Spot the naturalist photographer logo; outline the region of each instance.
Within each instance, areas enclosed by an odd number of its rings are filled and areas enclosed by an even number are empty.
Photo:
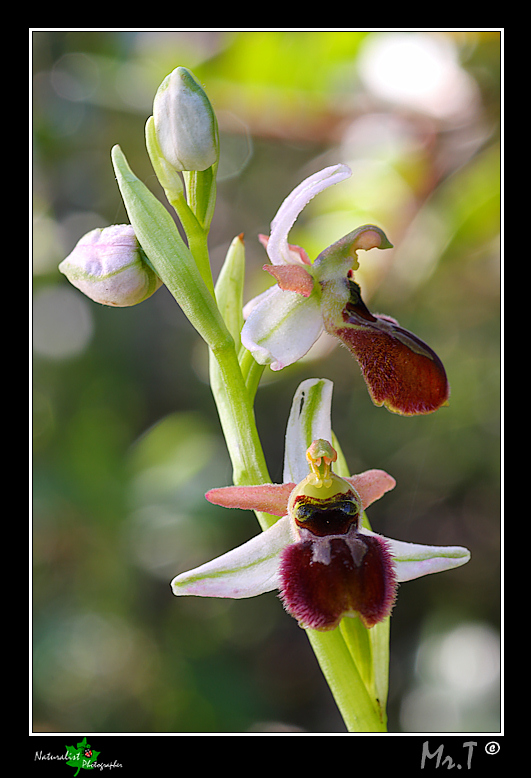
[[[50,753],[35,752],[35,760],[42,760],[49,761],[54,760],[61,761],[65,761],[69,767],[75,768],[74,778],[78,776],[80,769],[98,769],[101,771],[104,769],[121,768],[123,765],[116,761],[105,763],[97,760],[101,752],[94,750],[85,737],[75,746],[66,745],[66,754],[54,755]]]

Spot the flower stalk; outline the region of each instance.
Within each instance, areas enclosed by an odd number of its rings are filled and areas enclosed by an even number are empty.
[[[278,589],[284,608],[303,626],[349,732],[386,732],[390,618],[398,582],[457,567],[469,560],[469,551],[460,547],[430,547],[385,538],[372,531],[364,509],[394,487],[394,478],[379,469],[352,476],[331,426],[332,383],[326,379],[309,379],[298,386],[288,419],[282,484],[271,483],[254,415],[255,396],[266,364],[277,371],[301,358],[325,330],[343,342],[358,361],[373,401],[403,415],[430,413],[446,403],[449,390],[442,362],[428,346],[389,317],[369,313],[354,278],[358,250],[392,247],[380,227],[364,225],[328,247],[312,263],[304,249],[287,243],[288,234],[301,210],[319,192],[346,179],[352,173],[346,165],[331,166],[308,177],[286,198],[272,222],[270,236],[259,236],[272,263],[264,267],[277,283],[244,308],[245,248],[242,234],[233,240],[214,286],[207,241],[215,205],[219,142],[216,115],[201,85],[187,68],[176,68],[159,86],[145,131],[146,147],[158,181],[184,230],[185,243],[170,212],[133,173],[119,145],[112,148],[112,164],[131,225],[120,225],[120,242],[100,241],[100,234],[116,236],[115,228],[94,232],[60,267],[75,285],[98,302],[119,306],[139,303],[164,284],[208,347],[210,384],[233,469],[233,486],[211,489],[206,496],[211,503],[254,510],[262,532],[239,547],[172,580],[173,594],[245,598]],[[89,243],[91,256],[85,260],[85,243]]]

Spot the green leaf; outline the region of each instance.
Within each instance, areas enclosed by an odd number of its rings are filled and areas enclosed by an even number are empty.
[[[86,736],[76,747],[66,745],[66,751],[69,758],[66,764],[77,769],[74,778],[78,775],[80,769],[92,769],[93,766],[101,752],[92,750],[87,742]],[[85,752],[88,748],[91,752],[90,756],[86,756]]]
[[[118,145],[112,148],[112,159],[119,186],[130,221],[141,245],[157,274],[175,298],[192,324],[207,343],[214,351],[227,347],[232,340],[213,297],[207,288],[191,252],[182,239],[170,214],[164,206],[132,172],[122,151]]]

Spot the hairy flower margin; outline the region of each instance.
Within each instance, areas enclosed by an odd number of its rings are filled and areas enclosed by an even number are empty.
[[[395,600],[398,583],[463,565],[470,559],[469,550],[459,546],[445,547],[421,545],[386,538],[368,529],[363,510],[395,486],[395,480],[382,470],[371,470],[344,479],[331,470],[338,453],[331,445],[332,435],[330,423],[332,383],[325,379],[310,379],[301,384],[294,397],[287,431],[283,484],[226,487],[210,490],[205,496],[210,502],[227,507],[251,509],[283,517],[267,530],[239,547],[193,570],[178,575],[171,584],[174,594],[229,598],[250,597],[278,589],[285,608],[302,626],[324,631],[334,629],[344,616],[359,616],[366,627],[372,627],[389,615]]]
[[[324,330],[339,339],[357,359],[373,402],[399,414],[408,415],[431,413],[448,402],[449,386],[442,362],[432,349],[415,335],[399,326],[397,321],[386,315],[373,315],[362,300],[360,286],[354,281],[354,271],[358,269],[357,251],[375,248],[384,249],[393,247],[382,230],[374,225],[364,225],[345,236],[324,250],[312,264],[304,249],[288,243],[288,235],[299,214],[311,199],[323,190],[348,178],[352,172],[346,165],[338,164],[319,171],[302,182],[283,202],[272,222],[270,236],[259,236],[272,264],[263,266],[277,281],[276,285],[249,302],[245,309],[247,318],[242,331],[242,343],[260,364],[269,364],[273,370],[280,370],[305,355]]]

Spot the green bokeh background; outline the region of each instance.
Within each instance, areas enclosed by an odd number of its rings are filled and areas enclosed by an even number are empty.
[[[495,31],[67,31],[36,31],[32,33],[34,152],[34,308],[33,714],[35,732],[345,732],[344,727],[303,631],[285,614],[275,593],[240,602],[173,597],[168,584],[174,575],[244,541],[259,530],[253,514],[216,508],[203,499],[207,488],[230,484],[231,470],[209,388],[206,349],[164,287],[145,303],[129,309],[103,308],[80,295],[56,268],[88,229],[127,221],[110,162],[110,147],[119,142],[135,173],[163,199],[145,150],[143,134],[158,84],[177,65],[189,66],[204,85],[218,114],[221,133],[220,189],[209,243],[216,277],[232,237],[244,232],[247,252],[246,300],[272,283],[261,267],[268,260],[256,236],[265,232],[281,201],[304,177],[329,164],[349,163],[354,176],[311,201],[290,236],[312,256],[363,222],[382,226],[396,248],[362,253],[358,278],[370,309],[393,316],[433,347],[445,363],[452,388],[450,406],[424,418],[400,418],[372,405],[356,362],[340,347],[274,374],[267,369],[256,402],[257,421],[273,480],[281,481],[284,431],[294,390],[305,377],[328,377],[334,381],[333,424],[353,472],[378,466],[397,478],[397,488],[369,510],[374,529],[402,540],[469,546],[473,560],[463,569],[402,584],[393,617],[389,711],[390,731],[495,731],[499,729],[500,523],[500,203],[500,33]]]

